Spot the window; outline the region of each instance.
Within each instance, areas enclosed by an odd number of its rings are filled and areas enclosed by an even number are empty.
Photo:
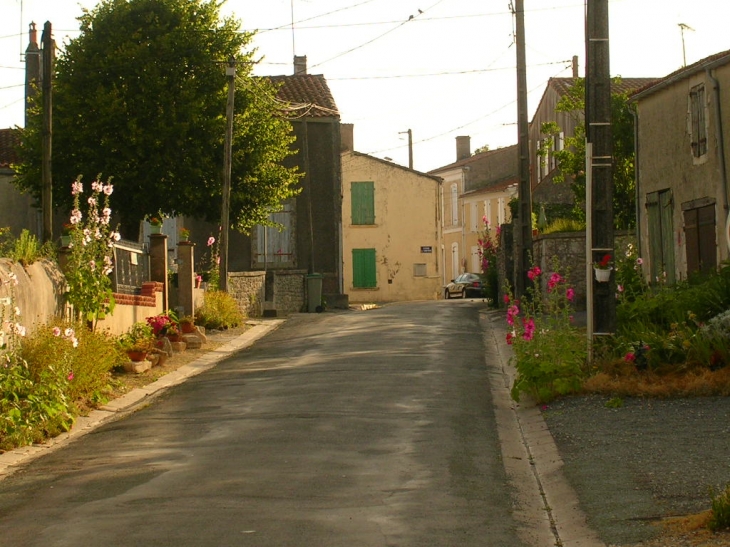
[[[451,255],[452,279],[459,275],[461,273],[460,268],[458,243],[452,243],[451,248]]]
[[[479,220],[478,207],[478,203],[475,202],[470,205],[470,218],[471,232],[475,233],[479,231]]]
[[[707,132],[705,110],[705,93],[704,84],[701,84],[690,89],[690,111],[691,117],[690,121],[691,143],[692,153],[694,157],[699,158],[707,153]]]
[[[423,263],[414,263],[413,268],[413,273],[414,277],[426,277],[427,275],[427,264]]]
[[[687,264],[687,273],[700,272],[706,273],[714,270],[717,264],[716,226],[715,204],[713,199],[697,200],[705,203],[690,202],[682,205],[684,216],[685,243]]]
[[[353,288],[377,288],[376,271],[376,256],[375,249],[352,249],[353,267]]]
[[[258,226],[256,233],[256,240],[255,261],[260,264],[280,265],[285,264],[289,264],[293,262],[292,242],[292,205],[289,203],[285,203],[282,211],[270,214],[268,219],[284,227],[283,228]]]
[[[351,213],[353,225],[371,225],[375,224],[374,200],[374,184],[371,180],[366,182],[351,182]]]
[[[498,201],[498,225],[501,225],[500,226],[505,223],[505,199],[503,198],[499,198]]]
[[[651,281],[653,282],[666,277],[666,282],[672,285],[675,281],[675,264],[673,240],[673,202],[671,190],[668,189],[647,194],[646,202],[649,245],[649,261]]]
[[[451,209],[452,225],[458,225],[458,190],[456,184],[452,184],[451,189]]]
[[[492,220],[492,216],[491,212],[492,206],[492,200],[488,198],[485,202],[485,215],[490,226],[491,228]]]

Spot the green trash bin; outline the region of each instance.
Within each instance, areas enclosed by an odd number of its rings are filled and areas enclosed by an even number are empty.
[[[318,313],[323,311],[322,302],[322,275],[317,273],[307,274],[307,312],[312,313],[316,312]]]

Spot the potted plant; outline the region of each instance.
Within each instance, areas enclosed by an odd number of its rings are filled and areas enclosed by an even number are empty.
[[[180,327],[183,333],[187,334],[195,332],[194,317],[190,315],[186,315],[180,319]]]
[[[118,342],[122,350],[126,352],[131,361],[143,361],[147,355],[154,347],[155,338],[153,328],[146,322],[136,322],[119,338]]]
[[[186,228],[181,228],[179,232],[179,241],[184,242],[188,242],[189,240],[190,234],[190,230]]]
[[[150,234],[160,234],[162,229],[163,222],[160,216],[154,216],[146,218],[150,226]]]
[[[611,270],[613,269],[611,263],[611,254],[605,254],[602,259],[598,262],[594,263],[594,271],[597,282],[608,282],[610,278]]]

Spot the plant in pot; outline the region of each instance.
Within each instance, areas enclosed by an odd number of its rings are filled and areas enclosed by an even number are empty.
[[[184,242],[185,242],[189,241],[190,235],[190,230],[186,228],[181,228],[179,232],[179,241]]]
[[[118,342],[122,350],[126,352],[131,361],[143,361],[149,352],[154,348],[155,342],[155,338],[153,328],[146,322],[136,322],[123,334],[119,338]]]
[[[150,225],[150,233],[155,234],[160,234],[163,226],[163,221],[161,216],[149,216],[145,218]]]
[[[612,269],[611,256],[610,254],[605,254],[599,262],[594,263],[594,271],[596,278],[597,282],[608,282],[610,278],[610,274]]]
[[[195,332],[194,316],[189,315],[185,315],[180,320],[180,327],[183,333],[187,334]]]

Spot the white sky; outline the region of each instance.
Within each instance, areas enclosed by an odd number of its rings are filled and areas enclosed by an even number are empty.
[[[408,161],[406,130],[413,130],[415,169],[428,171],[455,161],[455,136],[471,135],[472,149],[488,144],[492,149],[517,143],[515,49],[513,42],[513,21],[508,8],[509,0],[228,0],[222,11],[240,18],[243,30],[260,30],[254,42],[263,61],[254,71],[260,75],[293,74],[293,55],[307,55],[309,74],[323,74],[327,79],[344,123],[354,123],[355,149],[405,165]],[[684,30],[684,47],[687,64],[729,48],[730,1],[724,0],[609,0],[612,75],[631,77],[662,77],[683,66],[683,41],[679,22],[694,30]],[[24,65],[20,57],[27,44],[28,23],[35,20],[40,33],[46,20],[52,22],[56,43],[62,48],[65,36],[78,36],[78,17],[82,6],[93,8],[96,0],[0,0],[0,128],[23,124]],[[550,76],[571,77],[570,59],[578,54],[581,75],[585,74],[584,0],[525,0],[528,104],[530,120]]]

